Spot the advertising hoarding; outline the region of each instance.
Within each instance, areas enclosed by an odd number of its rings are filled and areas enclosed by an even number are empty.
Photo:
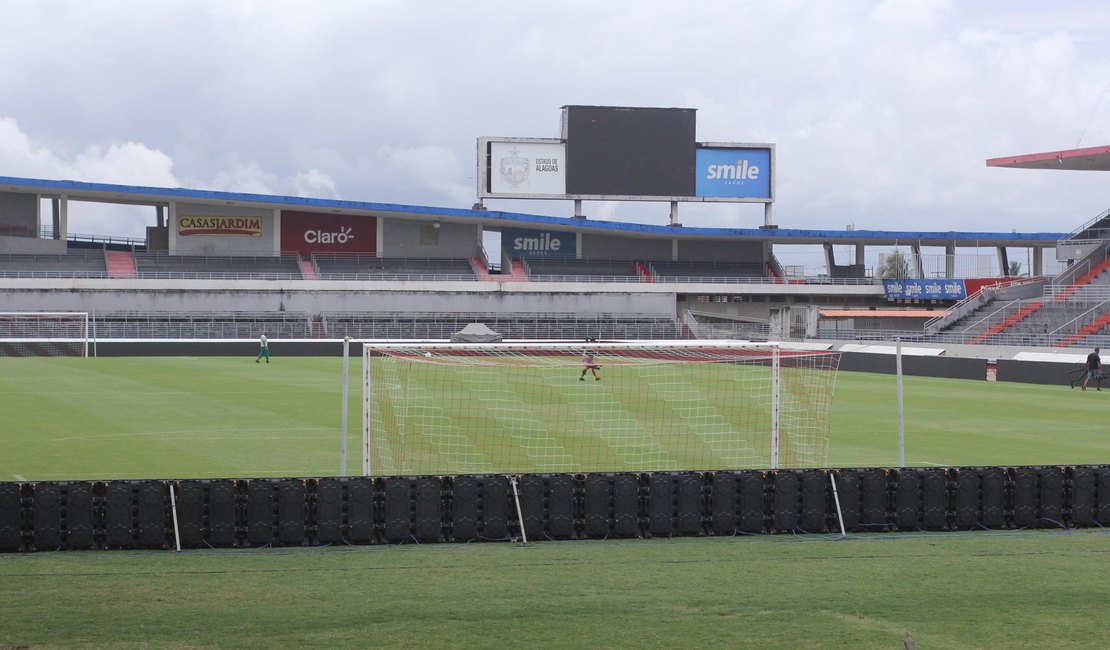
[[[255,216],[184,215],[179,215],[178,220],[178,234],[184,236],[241,236],[260,237],[262,233],[262,218]]]
[[[559,232],[523,229],[503,229],[501,236],[502,247],[512,259],[519,259],[527,257],[568,258],[576,258],[576,234],[569,232]]]
[[[702,147],[697,149],[696,160],[696,194],[700,197],[724,197],[740,199],[772,199],[771,187],[771,150],[767,148],[710,148]]]
[[[967,296],[963,280],[955,279],[883,279],[884,291],[887,299],[896,300],[946,300],[955,301],[963,299]]]
[[[373,217],[342,215],[282,210],[281,215],[281,227],[280,240],[282,252],[294,252],[304,255],[320,252],[371,253],[376,252],[377,219]]]
[[[566,147],[562,143],[500,142],[489,142],[489,184],[491,193],[506,195],[540,195],[561,196],[566,193],[565,173],[566,167]]]

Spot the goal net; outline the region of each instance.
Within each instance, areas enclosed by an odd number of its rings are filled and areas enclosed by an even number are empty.
[[[703,470],[826,466],[830,410],[840,353],[787,349],[771,343],[669,342],[552,344],[368,344],[364,346],[363,467],[365,475]]]
[[[89,344],[89,317],[87,312],[0,312],[0,356],[88,356]]]

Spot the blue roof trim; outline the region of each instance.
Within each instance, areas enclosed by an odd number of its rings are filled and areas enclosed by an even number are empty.
[[[126,194],[164,198],[186,198],[253,203],[264,203],[331,210],[338,209],[389,212],[493,221],[503,221],[516,225],[524,224],[553,226],[572,229],[593,229],[666,236],[680,235],[705,237],[804,238],[827,240],[896,239],[911,243],[917,240],[958,240],[963,241],[988,240],[1057,241],[1067,237],[1068,233],[961,232],[891,231],[856,230],[850,231],[791,229],[782,228],[771,230],[757,229],[701,228],[589,220],[498,211],[449,208],[247,193],[95,183],[66,180],[53,180],[0,176],[0,184],[28,189]]]

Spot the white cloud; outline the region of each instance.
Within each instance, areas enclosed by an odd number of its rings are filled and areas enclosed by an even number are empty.
[[[146,3],[107,0],[57,11],[50,3],[20,3],[7,8],[5,37],[0,44],[0,174],[306,195],[466,208],[475,200],[475,137],[486,135],[557,137],[564,103],[697,107],[700,139],[776,143],[778,167],[775,221],[784,227],[948,230],[1069,230],[1101,211],[1109,200],[1104,174],[986,169],[985,158],[1072,147],[1083,134],[1082,146],[1110,143],[1110,100],[1099,96],[1110,81],[1110,6],[1096,0],[1044,3],[1031,0],[846,0],[837,3],[733,1],[604,3],[569,0],[523,4],[379,1],[370,3]],[[680,221],[695,226],[754,226],[763,223],[759,206],[681,206]],[[669,206],[600,202],[586,205],[587,215],[666,224]],[[570,202],[512,203],[514,210],[570,215]]]

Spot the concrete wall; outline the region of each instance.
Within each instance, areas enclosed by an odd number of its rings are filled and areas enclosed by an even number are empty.
[[[432,258],[469,258],[477,255],[481,244],[482,230],[481,225],[443,222],[436,228],[432,222],[394,219],[384,219],[382,225],[382,257]]]
[[[500,292],[494,283],[405,283],[411,285],[421,285],[421,289],[383,291],[369,288],[369,283],[326,282],[250,283],[227,281],[193,282],[193,288],[184,288],[182,281],[120,281],[121,288],[103,289],[71,288],[0,289],[0,303],[9,311],[36,311],[68,310],[91,311],[289,311],[316,314],[329,311],[394,312],[584,313],[653,314],[669,317],[674,315],[674,295],[666,293],[638,293],[627,289],[605,292]]]
[[[25,237],[10,237],[0,236],[0,253],[12,253],[29,254],[33,253],[56,254],[63,254],[67,252],[66,241],[60,240],[41,239]]]
[[[581,258],[591,260],[621,259],[636,260],[672,260],[672,239],[641,239],[629,237],[617,237],[588,234],[584,233],[581,238]]]
[[[38,211],[38,196],[31,194],[9,193],[0,192],[0,236],[8,236],[20,238],[37,238],[39,234]],[[16,250],[12,252],[20,252]]]
[[[177,203],[171,205],[171,219],[169,231],[169,245],[171,253],[179,255],[275,255],[279,253],[278,232],[278,224],[273,210],[200,204]],[[260,236],[196,235],[184,236],[180,234],[180,219],[184,216],[212,216],[257,217],[261,219],[262,231]]]

